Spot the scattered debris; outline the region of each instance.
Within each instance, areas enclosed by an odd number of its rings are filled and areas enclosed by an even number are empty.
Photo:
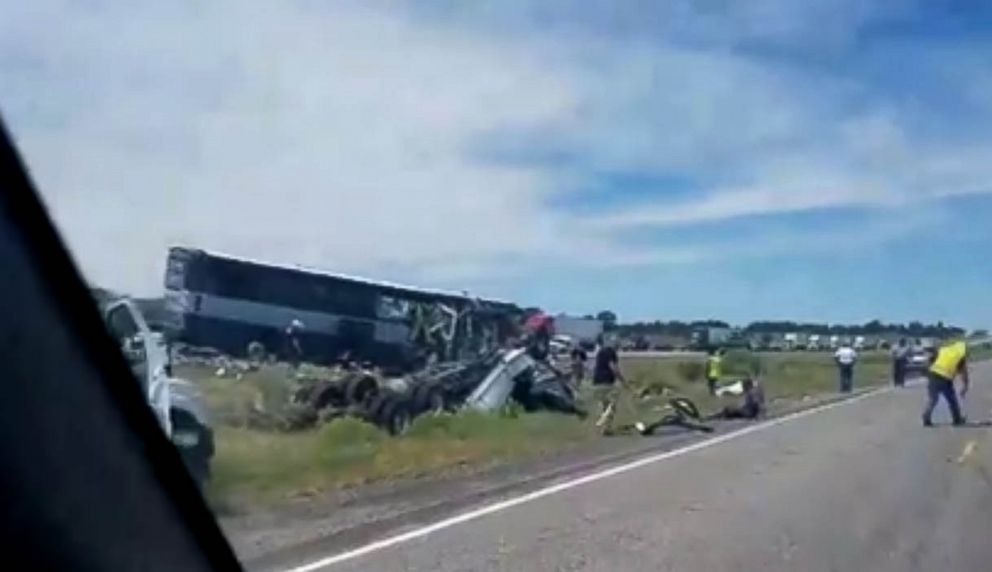
[[[729,395],[734,396],[738,396],[743,395],[744,391],[743,380],[739,380],[731,384],[721,386],[716,388],[715,393],[716,397],[721,397]]]
[[[344,416],[352,416],[368,421],[395,435],[404,433],[415,417],[456,411],[462,407],[485,412],[497,412],[513,401],[530,411],[542,409],[583,416],[575,389],[571,386],[567,375],[546,362],[533,359],[525,349],[493,350],[477,359],[435,363],[406,376],[388,378],[375,369],[357,367],[353,364],[344,367],[328,368],[303,368],[290,378],[293,386],[289,393],[288,404],[277,412],[267,410],[256,404],[251,413],[250,424],[255,427],[300,430]],[[206,359],[209,366],[219,365],[215,375],[225,378],[240,376],[249,365],[221,356]]]
[[[713,427],[704,423],[698,408],[690,399],[680,397],[669,400],[665,414],[658,420],[650,424],[639,422],[635,424],[635,429],[643,435],[652,435],[659,427],[672,426],[709,433],[714,431]]]

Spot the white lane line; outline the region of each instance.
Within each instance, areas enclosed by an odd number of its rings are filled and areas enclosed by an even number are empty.
[[[312,572],[417,539],[448,528],[594,482],[625,473],[652,464],[726,442],[750,434],[765,430],[807,416],[859,401],[892,390],[890,385],[847,399],[830,403],[793,413],[755,425],[750,426],[663,453],[656,454],[544,488],[519,496],[488,505],[447,518],[426,526],[370,543],[361,547],[283,571],[288,572]]]

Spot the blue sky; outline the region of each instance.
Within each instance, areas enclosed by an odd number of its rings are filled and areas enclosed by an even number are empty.
[[[0,106],[79,264],[92,281],[142,294],[159,292],[166,246],[181,243],[425,285],[466,289],[569,312],[617,311],[623,319],[722,318],[736,322],[765,318],[835,321],[942,320],[973,327],[992,323],[992,307],[984,301],[992,280],[992,161],[992,11],[971,2],[719,1],[498,0],[473,2],[219,0],[209,3],[40,0],[0,8]]]

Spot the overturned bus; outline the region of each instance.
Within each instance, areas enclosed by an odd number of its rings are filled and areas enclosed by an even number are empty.
[[[253,341],[261,344],[269,354],[284,355],[288,351],[286,329],[295,320],[303,324],[297,333],[304,359],[320,364],[345,359],[375,364],[387,368],[408,369],[431,359],[442,361],[471,358],[503,343],[512,333],[521,311],[515,304],[456,293],[405,286],[353,277],[314,269],[273,264],[192,248],[174,247],[169,250],[165,276],[167,328],[174,339],[195,346],[211,347],[233,355],[244,355]]]

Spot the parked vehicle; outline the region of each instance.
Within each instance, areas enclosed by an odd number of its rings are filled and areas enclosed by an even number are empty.
[[[162,334],[151,330],[141,313],[131,299],[124,297],[107,297],[97,294],[97,301],[109,333],[119,344],[151,408],[163,430],[177,448],[191,475],[202,486],[209,479],[210,463],[214,453],[214,437],[208,412],[196,387],[187,381],[172,377],[171,356]]]
[[[926,371],[931,363],[936,354],[930,348],[916,347],[910,354],[907,364],[907,368],[909,371],[920,372]]]
[[[807,349],[807,335],[800,332],[792,332],[784,335],[783,342],[783,348],[787,351],[801,351]]]

